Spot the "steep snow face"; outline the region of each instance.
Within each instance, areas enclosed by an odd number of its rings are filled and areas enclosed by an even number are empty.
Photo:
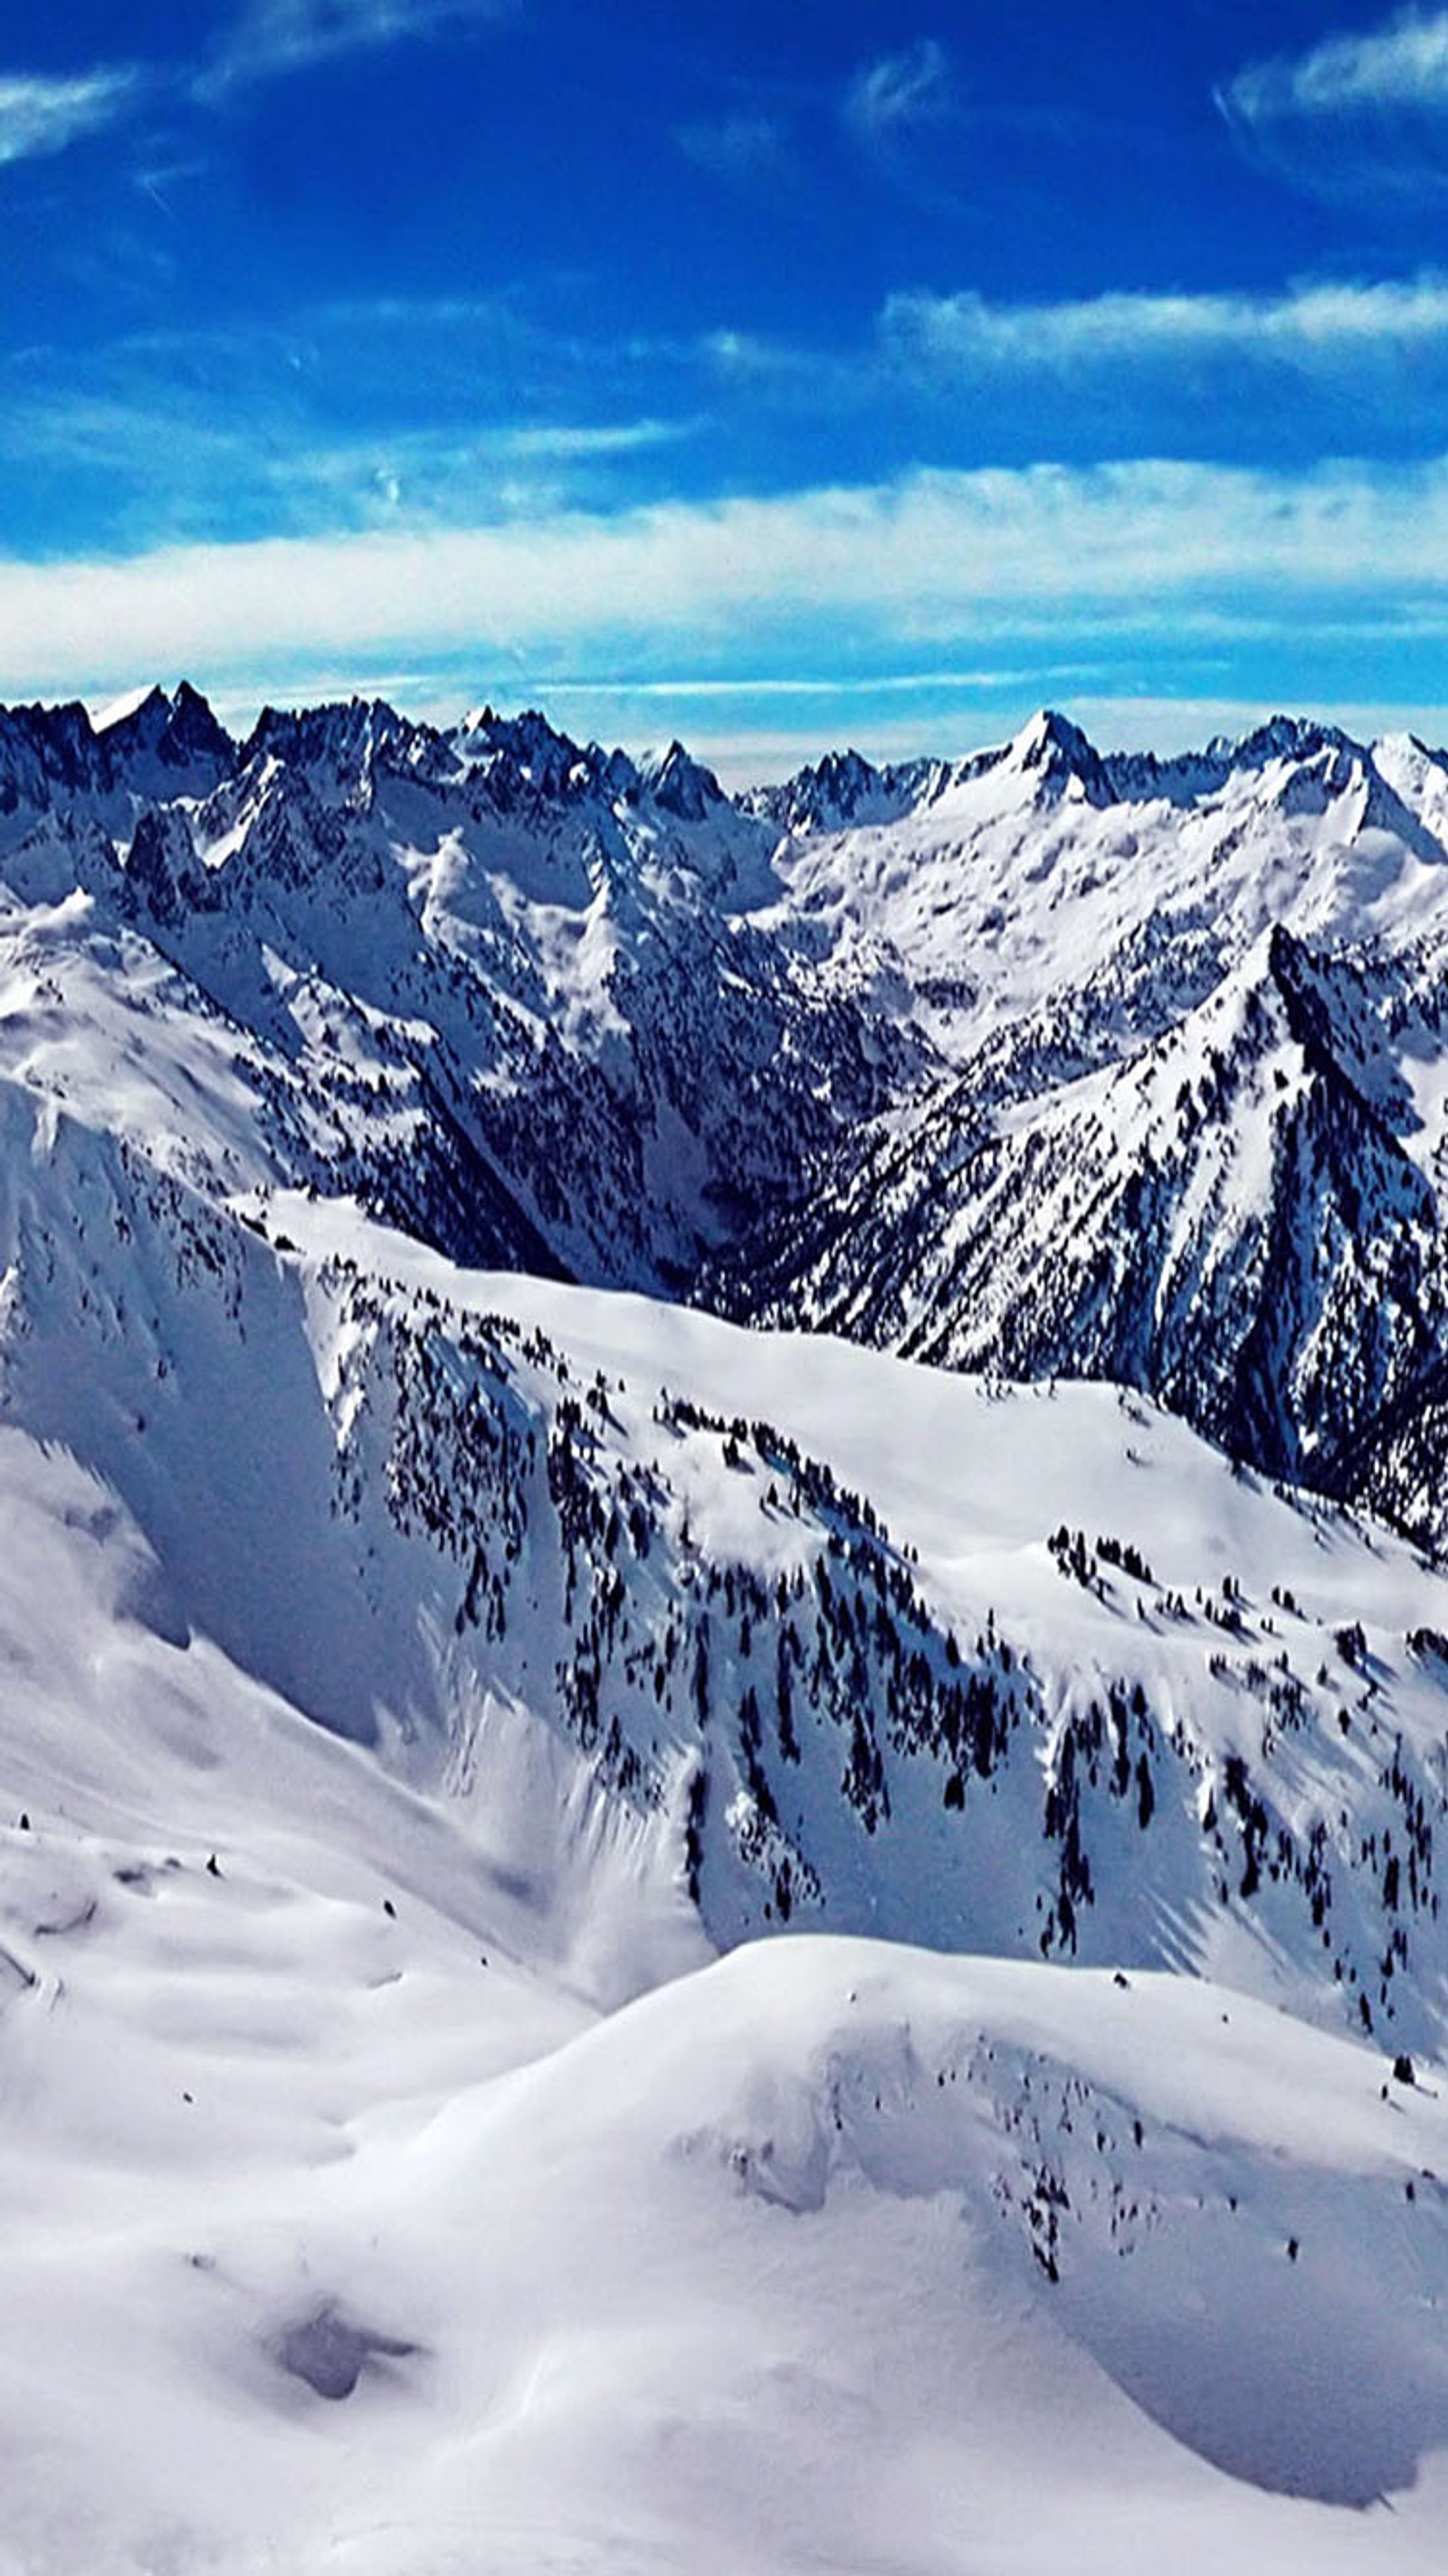
[[[961,1367],[997,1366],[1017,1376],[1098,1375],[1152,1390],[1233,1454],[1334,1491],[1353,1491],[1376,1432],[1436,1382],[1448,1319],[1443,1246],[1432,1188],[1393,1131],[1405,1102],[1380,1045],[1375,1059],[1359,1039],[1360,994],[1353,980],[1322,974],[1285,931],[1272,931],[1193,1013],[1120,1064],[1026,1089],[1009,1060],[997,1082],[967,1077],[924,1116],[880,1146],[848,1195],[820,1219],[812,1245],[795,1229],[782,1247],[783,1312],[805,1298],[818,1321]]]

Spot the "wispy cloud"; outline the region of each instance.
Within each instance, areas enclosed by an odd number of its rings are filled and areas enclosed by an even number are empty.
[[[900,147],[932,126],[944,126],[957,112],[949,59],[937,39],[922,38],[906,47],[860,66],[844,86],[818,79],[795,90],[785,111],[776,104],[747,106],[676,128],[675,142],[686,157],[715,175],[747,188],[801,179],[817,157],[819,130],[839,122],[852,143],[885,164],[898,160]]]
[[[1431,104],[1448,109],[1448,13],[1425,15],[1410,13],[1371,33],[1330,38],[1300,57],[1279,58],[1247,68],[1230,84],[1229,95],[1245,113],[1260,116],[1290,112],[1330,117],[1381,108],[1416,108]]]
[[[645,701],[664,699],[749,700],[830,699],[917,697],[945,692],[976,692],[1028,686],[1042,675],[1039,664],[1023,670],[980,669],[963,672],[940,669],[850,677],[838,673],[787,677],[754,674],[725,678],[672,674],[665,678],[631,683],[631,694]],[[579,699],[617,696],[618,681],[595,682],[562,678],[557,685]],[[1080,666],[1056,666],[1047,675],[1059,679],[1080,677]]]
[[[890,297],[880,319],[880,341],[889,358],[944,376],[1000,370],[1067,370],[1157,356],[1168,362],[1216,353],[1252,355],[1309,371],[1338,367],[1377,351],[1422,351],[1436,342],[1448,349],[1448,280],[1430,275],[1407,281],[1307,284],[1280,295],[1115,293],[1045,304],[1000,307],[971,292],[944,297],[911,291]]]
[[[167,214],[173,214],[173,196],[187,185],[201,181],[210,174],[211,163],[201,155],[167,157],[138,167],[132,173],[133,185]]]
[[[691,438],[700,424],[693,420],[647,418],[625,423],[511,425],[482,435],[482,445],[524,461],[535,457],[570,460],[634,454]]]
[[[1448,12],[1413,12],[1400,15],[1376,31],[1330,38],[1301,55],[1276,57],[1250,64],[1219,89],[1217,103],[1242,145],[1285,177],[1323,197],[1448,194]]]
[[[150,362],[108,387],[42,389],[0,405],[0,464],[71,483],[82,477],[104,482],[112,527],[156,535],[158,501],[168,539],[227,524],[237,534],[322,535],[402,524],[419,527],[541,510],[605,496],[632,459],[690,440],[703,426],[697,416],[501,421],[434,427],[380,426],[368,436],[344,436],[307,413],[304,403],[237,376],[260,376],[266,363],[254,345],[163,340],[133,344]],[[200,392],[182,370],[213,357]],[[158,487],[157,458],[165,456],[164,482]],[[218,401],[217,383],[235,388]]]
[[[1167,294],[1121,291],[1040,303],[1000,304],[969,288],[951,295],[904,289],[886,298],[869,333],[850,349],[761,338],[733,329],[714,330],[697,344],[706,379],[701,398],[729,422],[766,405],[779,420],[876,418],[898,456],[948,436],[962,444],[989,440],[1002,461],[1042,454],[1211,453],[1240,460],[1354,453],[1364,444],[1403,456],[1438,444],[1448,403],[1448,276],[1429,272],[1414,277],[1359,281],[1307,281],[1279,293]]]
[[[110,67],[72,78],[50,78],[37,75],[0,75],[0,165],[60,151],[79,138],[115,121],[135,105],[142,87],[139,73],[131,67]]]
[[[943,47],[934,38],[923,38],[904,49],[860,68],[849,86],[845,102],[846,120],[856,132],[876,142],[891,139],[914,127],[939,120],[950,112],[953,100],[949,63]]]
[[[197,97],[215,100],[234,87],[294,72],[340,56],[434,34],[445,27],[494,19],[508,12],[512,0],[253,0],[223,34],[211,60],[194,83]]]
[[[772,498],[658,505],[605,515],[570,509],[483,526],[167,548],[136,560],[0,565],[0,688],[87,687],[133,671],[190,667],[201,675],[281,663],[465,652],[599,677],[626,667],[643,679],[668,671],[684,640],[700,672],[797,667],[825,647],[841,671],[887,652],[914,662],[1008,637],[1137,637],[1179,658],[1186,642],[1262,633],[1294,651],[1305,621],[1440,633],[1448,596],[1448,458],[1408,471],[1342,466],[1293,475],[1161,462],[955,474],[916,472],[889,484],[805,490]]]

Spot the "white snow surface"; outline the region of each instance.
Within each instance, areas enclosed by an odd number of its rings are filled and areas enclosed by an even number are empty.
[[[1429,936],[1448,820],[1444,770],[1408,741],[1264,745],[1105,801],[1088,749],[1041,718],[997,759],[870,786],[849,829],[775,834],[674,753],[621,786],[601,754],[553,839],[427,807],[423,762],[496,763],[491,717],[410,755],[391,819],[361,823],[327,880],[314,818],[278,798],[271,757],[209,796],[196,868],[238,872],[235,916],[198,906],[167,952],[117,909],[86,835],[18,815],[0,897],[0,2570],[4,2576],[1111,2576],[1168,2561],[1180,2576],[1439,2570],[1448,2511],[1448,1923],[1439,1925],[1433,1838],[1448,1816],[1448,1576],[1370,1522],[1232,1469],[1179,1421],[1113,1387],[959,1378],[826,1337],[752,1333],[646,1298],[463,1269],[360,1208],[341,1174],[363,1127],[406,1165],[441,986],[412,979],[420,929],[455,957],[514,977],[491,1078],[502,1095],[543,1040],[624,1052],[616,974],[655,945],[655,999],[708,959],[722,1010],[733,943],[784,905],[802,955],[818,930],[844,990],[898,978],[943,1063],[1040,1003],[1069,917],[1084,977],[1167,912],[1214,948],[1194,1008],[1287,910],[1299,928],[1405,947]],[[645,1150],[687,1214],[707,1200],[698,1135],[660,1114]],[[794,1639],[796,1742],[750,1736]],[[738,907],[690,949],[684,878]],[[557,750],[522,719],[509,757],[530,793]],[[1110,1055],[1077,1077],[1085,1110],[1113,1093]],[[1418,1100],[1435,1144],[1442,1075],[1424,1060]],[[987,1716],[941,1729],[967,1680]],[[316,755],[353,781],[340,725]]]
[[[693,1965],[681,1926],[656,1951],[654,1990],[603,2013],[550,1956],[548,1889],[490,1861],[455,1809],[413,1794],[155,1615],[152,1564],[132,1525],[75,1465],[8,1434],[0,1443],[7,1546],[1,1582],[8,1781],[30,1803],[0,1837],[0,2031],[6,2111],[0,2161],[9,2243],[0,2372],[6,2571],[342,2569],[411,2576],[480,2569],[959,2570],[1115,2569],[1169,2548],[1179,2568],[1425,2569],[1440,2565],[1448,2414],[1448,2111],[1437,2080],[1386,2087],[1382,2057],[1205,1981],[944,1956],[871,1941],[790,1937]]]
[[[1448,2112],[1437,2067],[1399,2084],[1381,2047],[1290,2018],[1273,1999],[1272,1962],[1210,1978],[973,1957],[821,1935],[747,1942],[713,1964],[662,1825],[612,1803],[543,1713],[494,1710],[466,1791],[446,1747],[367,1751],[322,1729],[252,1671],[267,1649],[241,1620],[230,1659],[208,1634],[199,1573],[245,1493],[192,1469],[193,1534],[173,1523],[159,1557],[117,1488],[77,1457],[105,1407],[99,1384],[73,1405],[69,1443],[1,1433],[0,1700],[8,1813],[0,1844],[0,2177],[11,2242],[0,2344],[1,2566],[22,2576],[89,2570],[618,2570],[1103,2571],[1170,2549],[1182,2570],[1436,2568],[1448,2487]],[[1110,1612],[1042,1560],[1043,1510],[1111,1512],[1146,1478],[1163,1580],[1267,1556],[1313,1610],[1364,1612],[1386,1646],[1444,1587],[1396,1542],[1309,1517],[1231,1474],[1180,1427],[1097,1388],[1011,1396],[827,1342],[756,1336],[647,1301],[460,1273],[345,1209],[296,1198],[268,1209],[297,1252],[248,1256],[316,1334],[329,1262],[541,1327],[582,1372],[605,1368],[626,1430],[659,1384],[764,1411],[868,1489],[936,1584],[1088,1654]],[[758,1547],[758,1500],[700,1447],[689,1472],[700,1551]],[[296,1402],[253,1287],[229,1359],[276,1445]],[[176,1367],[202,1369],[178,1310],[167,1322]]]

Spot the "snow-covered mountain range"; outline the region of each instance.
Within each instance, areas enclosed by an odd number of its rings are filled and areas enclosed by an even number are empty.
[[[1436,2566],[1446,2481],[1448,1918],[1439,1919],[1448,1799],[1448,1279],[1444,1259],[1448,758],[1285,721],[1184,762],[1107,758],[1049,714],[997,753],[881,771],[852,754],[737,800],[678,747],[640,761],[482,710],[445,732],[371,703],[267,715],[237,744],[187,688],[91,720],[81,708],[0,711],[0,2052],[6,2201],[21,2233],[2,2386],[5,2573],[88,2568],[1000,2570],[1114,2566],[1170,2543],[1186,2568]]]
[[[7,881],[44,944],[64,1048],[79,1012],[165,1018],[227,1078],[169,1106],[177,1163],[223,1184],[340,1186],[452,1256],[671,1295],[1009,1375],[1096,1374],[1155,1395],[1237,1455],[1439,1534],[1437,1451],[1423,1453],[1443,1360],[1443,993],[1448,761],[1406,738],[1360,747],[1331,729],[1283,720],[1191,760],[1105,759],[1063,718],[1044,714],[999,753],[878,771],[853,754],[736,801],[678,747],[642,763],[482,709],[446,733],[364,703],[263,718],[238,745],[188,689],[147,697],[97,731],[78,707],[0,715],[0,807]],[[175,1051],[150,1034],[130,1056],[163,1084]],[[46,1037],[20,1012],[24,1066],[39,1079]]]

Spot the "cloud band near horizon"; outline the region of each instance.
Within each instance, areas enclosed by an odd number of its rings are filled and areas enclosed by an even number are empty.
[[[572,510],[532,523],[169,547],[123,560],[0,563],[0,690],[84,689],[123,671],[189,668],[196,676],[319,656],[467,650],[605,675],[647,676],[654,656],[687,641],[698,668],[718,675],[796,660],[803,640],[827,627],[838,667],[884,651],[917,656],[1002,631],[1106,624],[1145,633],[1163,618],[1203,633],[1345,609],[1391,624],[1438,621],[1448,609],[1448,457],[1407,469],[1330,465],[1296,475],[1172,462],[908,474],[889,484],[807,490],[777,497],[652,505],[605,516]]]

